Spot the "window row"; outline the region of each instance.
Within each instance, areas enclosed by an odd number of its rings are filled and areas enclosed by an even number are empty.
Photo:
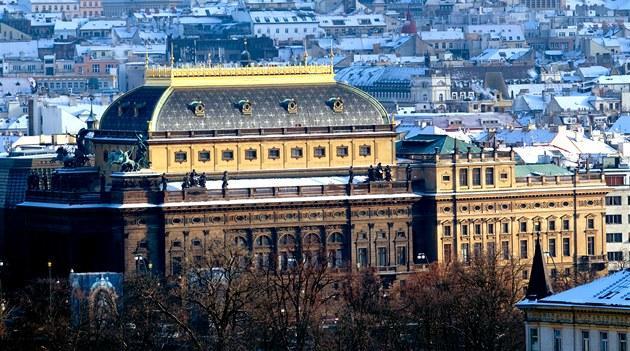
[[[577,351],[609,351],[613,350],[624,351],[628,351],[628,333],[619,331],[621,332],[595,331],[583,330],[578,334],[580,338],[578,348],[574,349]],[[564,331],[560,329],[553,329],[553,340],[552,351],[563,351],[563,337],[566,337],[567,341],[571,343],[575,340],[575,333],[571,330]],[[529,345],[528,350],[535,351],[540,351],[544,349],[541,343],[540,332],[538,328],[529,328]],[[613,344],[614,340],[612,335],[616,334],[616,345]],[[599,336],[597,344],[594,336]]]
[[[472,168],[472,176],[469,180],[469,173],[470,173],[468,168],[459,168],[459,185],[463,187],[468,187],[471,180],[472,182],[472,186],[482,186],[482,168]],[[489,167],[484,169],[483,173],[485,174],[484,181],[485,185],[489,185],[491,186],[495,184],[495,171],[493,167]],[[508,173],[503,171],[500,175],[500,179],[504,181],[508,179]],[[443,176],[443,181],[450,181],[450,176]]]
[[[499,225],[499,234],[510,234],[511,230],[511,222],[490,223],[485,223],[486,228],[485,233],[490,235],[495,234],[496,229],[495,225]],[[475,223],[473,224],[460,224],[460,234],[464,236],[470,235],[471,233],[475,235],[482,235],[484,223]],[[558,221],[554,219],[547,220],[547,231],[551,232],[560,230],[567,231],[571,229],[571,223],[570,219],[563,219],[560,221],[561,227],[559,227]],[[531,228],[534,232],[542,232],[543,230],[541,221],[533,222],[533,227],[530,228],[529,221],[522,221],[518,222],[518,233],[528,233]],[[443,236],[451,236],[453,232],[451,224],[445,224],[443,227]],[[595,218],[587,218],[585,223],[587,229],[591,230],[595,229]]]
[[[395,254],[395,260],[394,264],[391,263],[388,252],[388,248],[383,246],[384,247],[377,247],[376,252],[376,266],[383,267],[393,265],[406,265],[408,257],[407,252],[407,246],[397,246]],[[359,268],[368,267],[369,258],[368,253],[368,248],[358,248],[357,251],[356,263]]]
[[[476,243],[472,244],[473,252],[473,257],[479,257],[483,253],[491,257],[495,257],[506,260],[512,257],[510,246],[510,241],[506,240],[501,241],[500,253],[496,251],[496,242],[488,242],[484,252],[482,243]],[[519,245],[519,257],[522,259],[530,258],[529,240],[520,240]],[[557,240],[553,238],[548,241],[547,251],[543,252],[548,256],[557,257],[558,253]],[[463,261],[468,261],[471,256],[471,243],[463,243],[460,248],[461,256]],[[562,255],[566,257],[571,255],[571,238],[562,238]],[[443,245],[443,256],[445,262],[450,262],[452,258],[452,244],[448,243]],[[594,254],[594,237],[587,237],[587,248],[589,256]]]
[[[231,149],[221,150],[221,161],[231,161],[235,159],[235,151]],[[207,162],[211,161],[211,152],[207,150],[202,150],[197,152],[197,160],[200,162]],[[251,148],[244,151],[244,158],[247,160],[256,160],[259,156],[259,150]],[[188,162],[188,153],[185,151],[176,151],[174,154],[174,161],[180,163]],[[327,157],[327,148],[322,146],[313,147],[313,156],[319,158]],[[297,159],[304,157],[304,148],[300,147],[294,147],[290,149],[290,157]],[[269,148],[267,151],[267,159],[279,159],[281,156],[281,148]],[[347,157],[351,154],[348,146],[336,146],[336,157]],[[372,155],[372,147],[369,145],[361,145],[359,148],[359,156],[366,157]]]

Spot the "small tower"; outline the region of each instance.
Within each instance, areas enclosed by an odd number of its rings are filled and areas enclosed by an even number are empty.
[[[548,279],[548,275],[540,244],[539,234],[536,239],[535,250],[530,277],[526,293],[526,298],[530,300],[539,300],[553,294],[553,289]]]

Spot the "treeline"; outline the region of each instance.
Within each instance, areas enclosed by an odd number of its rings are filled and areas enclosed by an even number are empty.
[[[289,262],[285,269],[254,268],[247,255],[236,248],[223,248],[214,251],[212,262],[200,262],[186,266],[181,275],[167,281],[145,272],[126,279],[122,298],[104,294],[81,302],[81,308],[71,313],[70,288],[66,281],[37,280],[21,291],[6,296],[0,316],[0,350],[341,350],[523,350],[523,323],[521,314],[513,305],[523,296],[522,269],[517,263],[499,264],[493,259],[481,258],[467,264],[431,265],[425,270],[405,276],[404,283],[393,282],[371,270],[344,272],[331,268],[323,261]]]

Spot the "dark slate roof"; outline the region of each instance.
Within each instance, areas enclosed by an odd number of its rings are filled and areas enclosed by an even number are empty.
[[[532,268],[526,293],[526,297],[531,300],[539,300],[544,298],[553,294],[553,290],[549,281],[545,263],[543,259],[542,252],[539,239],[537,237],[535,245],[535,251],[532,264]]]
[[[112,103],[104,113],[99,124],[99,129],[108,130],[127,130],[146,131],[153,112],[162,94],[166,91],[167,87],[161,87],[143,86],[128,92]],[[138,115],[134,116],[135,113],[134,108],[138,108]]]
[[[224,87],[175,87],[168,90],[162,106],[155,106],[159,97],[151,94],[162,95],[165,88],[144,87],[123,96],[106,111],[100,125],[100,129],[127,130],[145,131],[154,109],[159,108],[154,125],[154,131],[178,131],[268,128],[364,125],[377,125],[390,123],[387,113],[375,99],[355,88],[341,83],[314,85],[282,86]],[[133,108],[125,109],[122,116],[118,116],[117,104],[128,102],[132,105],[138,100],[146,101],[146,105],[137,117],[133,117]],[[190,106],[191,102],[202,102],[205,109],[205,117],[196,116]],[[343,112],[334,112],[329,103],[329,99],[338,97],[343,100]],[[252,106],[252,115],[242,114],[239,108],[240,100],[248,100]],[[294,99],[298,107],[297,113],[289,113],[282,102],[288,99]],[[150,95],[149,99],[142,95]]]
[[[482,151],[480,148],[472,144],[444,135],[417,135],[413,137],[402,141],[397,142],[397,154],[402,155],[408,155],[435,154],[435,148],[438,148],[438,154],[452,154],[457,144],[459,154],[468,152],[468,146],[474,154]]]

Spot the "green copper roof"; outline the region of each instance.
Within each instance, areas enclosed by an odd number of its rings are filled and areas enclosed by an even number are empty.
[[[444,135],[417,135],[408,139],[397,142],[397,150],[399,154],[435,154],[435,150],[437,147],[440,154],[452,154],[456,144],[460,154],[461,153],[467,153],[470,146],[470,152],[477,153],[482,151],[480,148],[472,144]]]
[[[516,165],[515,168],[516,177],[539,176],[560,176],[570,175],[574,174],[565,168],[558,166],[554,164],[527,164],[525,165]]]

